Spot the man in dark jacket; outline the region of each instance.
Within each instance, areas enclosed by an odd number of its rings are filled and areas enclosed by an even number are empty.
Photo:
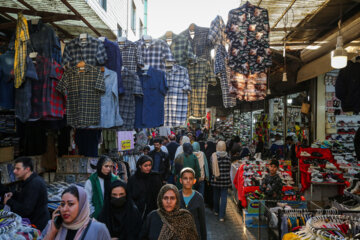
[[[33,166],[32,159],[28,157],[21,157],[15,160],[14,173],[17,179],[22,181],[20,191],[12,193],[10,192],[5,194],[4,200],[4,204],[10,207],[12,212],[18,213],[21,217],[30,219],[31,223],[35,225],[38,229],[42,231],[45,227],[50,217],[47,204],[48,200],[47,192],[45,183],[43,179],[35,173],[33,171]]]
[[[149,155],[153,160],[152,171],[159,173],[161,176],[163,183],[165,183],[169,175],[170,169],[170,162],[168,154],[162,151],[161,148],[162,144],[162,140],[160,139],[155,139],[154,142],[154,150],[149,153]]]
[[[170,135],[170,143],[167,144],[166,147],[168,150],[170,161],[170,166],[173,166],[175,157],[175,154],[177,149],[180,145],[176,142],[176,136],[174,135]],[[168,183],[175,184],[174,179],[174,175],[172,175],[167,179]]]
[[[182,190],[179,191],[180,195],[180,208],[186,209],[190,211],[194,219],[196,226],[198,234],[201,240],[206,240],[207,238],[206,222],[205,217],[205,210],[204,199],[200,193],[192,189],[196,181],[195,176],[195,171],[191,168],[183,168],[180,173],[180,182],[182,185]]]

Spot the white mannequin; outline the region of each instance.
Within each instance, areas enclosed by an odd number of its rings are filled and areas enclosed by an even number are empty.
[[[99,36],[99,40],[103,42],[105,41],[105,37],[101,36],[100,38]]]

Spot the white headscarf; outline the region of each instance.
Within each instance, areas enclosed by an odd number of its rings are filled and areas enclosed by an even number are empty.
[[[188,143],[190,143],[190,141],[189,137],[185,136],[183,136],[180,143],[181,144],[177,149],[175,155],[175,160],[176,158],[176,157],[182,153],[183,153],[183,144]]]

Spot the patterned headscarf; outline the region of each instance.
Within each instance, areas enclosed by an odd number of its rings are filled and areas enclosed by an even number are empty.
[[[180,209],[180,195],[177,187],[171,184],[165,184],[161,189],[158,195],[157,203],[158,205],[158,209],[157,211],[161,218],[163,225],[158,239],[165,240],[171,240],[175,239],[180,240],[197,240],[198,236],[196,228],[195,223],[191,214],[188,210]],[[162,201],[163,197],[169,190],[173,191],[176,196],[176,205],[172,212],[167,212],[164,207]]]

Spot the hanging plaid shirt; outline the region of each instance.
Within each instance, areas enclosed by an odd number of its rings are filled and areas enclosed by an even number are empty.
[[[269,26],[268,11],[265,9],[257,7],[247,2],[247,3],[240,7],[229,12],[228,22],[226,26],[226,33],[230,42],[229,57],[229,65],[232,71],[248,75],[256,73],[263,72],[272,65],[271,52],[269,42],[269,32],[270,28]]]
[[[225,45],[226,43],[225,24],[221,16],[218,15],[211,23],[208,36],[208,40],[210,41],[213,46],[222,45],[226,46]]]
[[[100,70],[100,68],[89,65],[85,65],[84,72],[79,72],[79,68],[75,67],[66,70],[62,78],[56,88],[58,91],[67,96],[67,123],[75,128],[86,127],[99,124],[101,111],[100,110],[100,97],[105,91],[104,75]]]
[[[69,63],[71,67],[76,66],[80,61],[84,61],[87,64],[95,66],[97,65],[101,65],[105,64],[108,58],[105,50],[104,43],[100,40],[87,35],[86,39],[82,40],[81,41],[79,37],[72,40],[66,44],[63,55],[63,65],[67,65]]]
[[[179,34],[189,40],[193,50],[194,50],[196,56],[200,58],[203,58],[209,61],[211,61],[211,56],[210,52],[213,47],[210,41],[208,40],[209,28],[201,27],[199,27],[195,25],[195,33],[194,38],[191,38],[189,31],[189,29],[187,29],[181,33]]]
[[[216,79],[212,69],[211,68],[210,62],[204,59],[198,58],[196,64],[189,66],[188,71],[190,80],[191,90],[188,107],[188,115],[197,118],[202,118],[206,116],[206,115],[208,84],[215,86],[216,84]]]
[[[225,108],[228,108],[236,106],[236,99],[235,95],[230,93],[230,73],[231,71],[227,64],[228,60],[228,54],[226,51],[225,47],[222,45],[218,45],[216,52],[215,63],[215,71],[214,69],[215,74],[219,76],[221,85],[222,93],[223,104]]]
[[[64,98],[60,93],[56,91],[56,87],[59,81],[62,77],[64,71],[62,67],[56,62],[42,56],[36,56],[36,72],[38,77],[38,81],[32,81],[32,98],[31,96],[32,107],[31,118],[36,119],[59,119],[63,118],[64,112]]]
[[[124,131],[130,131],[134,129],[135,117],[135,95],[143,96],[143,92],[140,80],[138,76],[135,72],[131,71],[130,72],[127,68],[123,68],[122,73],[122,78],[123,82],[124,90],[125,91],[123,95],[119,97],[119,104],[120,114],[123,120],[123,125],[117,130]]]
[[[122,60],[124,68],[125,67],[130,71],[135,72],[137,71],[137,67],[144,64],[141,52],[137,45],[134,43],[128,40],[126,40],[124,45],[120,44],[119,45],[120,50],[122,55]]]
[[[234,107],[236,104],[236,99],[235,95],[231,94],[229,89],[230,85],[230,69],[228,65],[228,54],[225,47],[226,43],[225,24],[221,16],[217,16],[211,23],[208,38],[209,40],[215,47],[216,52],[215,57],[215,68],[214,70],[215,74],[219,76],[221,85],[222,93],[223,104],[225,108]]]
[[[22,13],[18,13],[18,19],[16,28],[15,49],[14,69],[15,81],[15,85],[14,83],[15,88],[19,88],[23,82],[25,78],[26,65],[27,47],[27,43],[29,39],[29,35],[27,21],[25,17],[24,17]]]
[[[188,103],[188,95],[191,89],[190,84],[188,73],[187,69],[183,67],[178,65],[174,65],[170,71],[166,70],[166,78],[168,87],[168,91],[166,96],[164,105],[165,109],[164,126],[171,127],[181,126],[186,124],[187,113]]]
[[[141,52],[144,62],[144,64],[149,65],[152,67],[157,70],[165,71],[165,61],[167,61],[174,62],[175,60],[172,55],[169,47],[163,40],[153,39],[151,41],[147,47],[147,44],[143,38],[136,42]]]
[[[194,53],[190,43],[188,39],[183,36],[177,35],[173,33],[172,36],[172,41],[170,45],[171,52],[175,59],[176,64],[185,67],[187,67],[189,63],[193,63],[196,61],[196,57]],[[166,41],[166,37],[165,35],[159,39]]]

